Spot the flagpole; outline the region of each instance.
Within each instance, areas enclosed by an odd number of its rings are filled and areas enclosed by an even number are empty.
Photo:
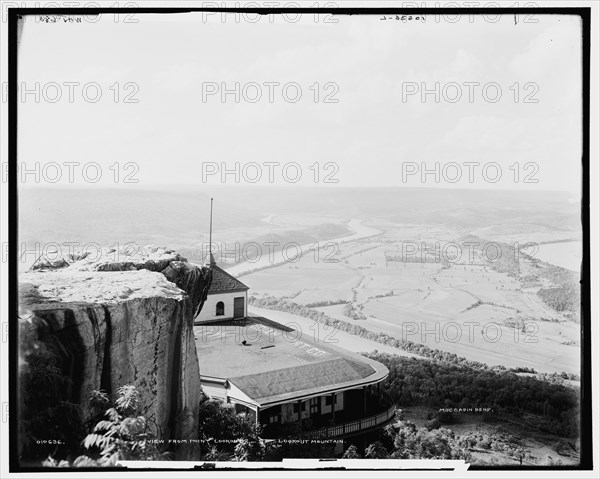
[[[211,197],[210,217],[209,241],[209,256],[212,261],[212,233],[213,213],[213,198]]]

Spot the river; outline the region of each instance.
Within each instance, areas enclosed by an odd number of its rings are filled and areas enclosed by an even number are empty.
[[[570,241],[568,242],[563,242],[543,244],[539,245],[539,249],[535,255],[536,258],[548,263],[568,269],[576,272],[580,272],[582,257],[582,241]]]
[[[324,249],[328,245],[335,243],[341,243],[363,239],[381,234],[382,232],[373,228],[364,225],[361,220],[353,219],[346,226],[355,232],[352,235],[323,241],[317,244],[313,243],[302,245],[300,246],[301,252],[300,254],[295,247],[288,250],[284,249],[277,251],[269,251],[267,248],[257,261],[246,261],[239,263],[227,268],[227,272],[236,277],[251,273],[260,269],[280,265],[289,262],[297,253],[302,255],[316,248]]]

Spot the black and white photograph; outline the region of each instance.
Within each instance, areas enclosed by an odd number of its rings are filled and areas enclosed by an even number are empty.
[[[592,2],[105,2],[24,2],[2,2],[1,165],[2,414],[1,477],[94,477],[143,477],[160,472],[169,477],[438,477],[598,477],[598,65],[599,5]]]

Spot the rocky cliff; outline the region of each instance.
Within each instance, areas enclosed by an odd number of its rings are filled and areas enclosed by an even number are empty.
[[[43,258],[34,265],[31,271],[20,275],[20,344],[25,346],[21,354],[26,368],[28,351],[42,347],[52,352],[64,374],[70,379],[70,401],[80,404],[85,418],[92,390],[103,390],[111,394],[121,385],[131,384],[136,386],[141,394],[147,417],[155,423],[161,437],[167,439],[193,439],[197,437],[198,408],[201,392],[198,361],[193,334],[193,318],[202,308],[212,277],[210,270],[193,265],[171,250],[155,247],[147,247],[136,251],[106,250],[51,259]],[[185,445],[173,448],[178,459],[190,458],[192,447]]]

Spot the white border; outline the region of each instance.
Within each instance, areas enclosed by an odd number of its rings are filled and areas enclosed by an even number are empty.
[[[338,0],[332,3],[340,7],[426,7],[491,6],[495,3],[502,7],[517,7],[533,3],[539,7],[588,7],[592,9],[591,28],[590,163],[590,176],[591,180],[590,199],[592,313],[591,329],[592,345],[592,398],[593,406],[599,402],[598,373],[600,334],[598,321],[599,303],[599,276],[598,267],[600,260],[598,252],[600,215],[598,183],[600,179],[598,160],[600,156],[598,131],[600,131],[599,112],[599,31],[600,3],[594,0],[586,1],[547,1],[525,2],[516,1],[476,2],[418,1]],[[501,478],[507,477],[582,478],[598,478],[600,470],[599,423],[597,410],[593,410],[593,418],[582,418],[593,422],[593,457],[594,469],[590,471],[543,470],[533,471],[520,470],[516,471],[501,470],[497,471],[410,472],[410,477],[478,477]],[[0,428],[0,478],[19,478],[42,477],[48,478],[79,477],[97,477],[98,472],[81,473],[69,472],[44,473],[38,474],[24,473],[16,474],[8,472],[8,445],[10,441],[4,406],[8,401],[8,351],[4,330],[0,344],[0,402],[2,406]],[[367,475],[371,476],[397,478],[406,474],[396,471],[356,471],[334,472],[316,471],[311,474],[306,471],[271,471],[212,472],[207,470],[195,472],[193,477],[219,477],[279,478],[283,476],[293,478],[305,476],[363,478]],[[8,196],[7,185],[0,182],[0,246],[8,243]],[[8,319],[8,269],[5,261],[0,261],[0,317],[3,325]],[[8,29],[5,23],[0,22],[0,81],[3,85],[8,80]],[[0,160],[3,164],[8,158],[8,105],[0,102]],[[51,6],[56,3],[67,6],[77,4],[96,3],[103,7],[110,7],[122,2],[96,0],[95,2],[70,2],[22,1],[8,2],[0,0],[2,11],[8,3],[22,7]],[[193,7],[210,6],[208,2],[191,1],[135,0],[138,7]],[[99,471],[105,477],[190,477],[190,472],[132,472],[128,473]],[[255,7],[269,2],[254,2],[217,0],[218,6],[240,6]],[[287,461],[293,467],[314,467],[315,460]],[[315,1],[294,0],[299,6],[308,7],[315,5]],[[252,467],[239,463],[240,467]],[[329,466],[333,463],[318,463]],[[284,5],[290,2],[284,1],[279,4]],[[317,2],[322,5],[328,2]]]

